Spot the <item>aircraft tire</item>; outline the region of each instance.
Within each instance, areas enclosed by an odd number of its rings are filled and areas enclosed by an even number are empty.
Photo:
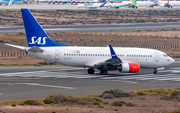
[[[107,75],[107,70],[101,70],[100,73],[102,75]]]
[[[152,73],[157,74],[158,74],[158,70],[157,72],[156,70]]]
[[[89,68],[91,69],[88,69],[88,74],[94,74],[95,70],[93,68]]]

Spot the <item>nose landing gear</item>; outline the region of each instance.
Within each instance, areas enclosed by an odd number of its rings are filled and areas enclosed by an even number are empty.
[[[155,68],[153,73],[156,74],[158,74],[158,72],[156,68]]]

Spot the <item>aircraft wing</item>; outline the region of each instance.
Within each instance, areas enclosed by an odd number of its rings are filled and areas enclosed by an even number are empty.
[[[111,56],[112,58],[109,59],[103,62],[98,62],[100,63],[95,64],[95,66],[99,66],[110,65],[118,65],[123,62],[122,61],[120,58],[118,58],[114,50],[111,45],[109,45]]]

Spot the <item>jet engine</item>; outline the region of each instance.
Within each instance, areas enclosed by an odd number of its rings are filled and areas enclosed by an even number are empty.
[[[140,68],[139,64],[137,63],[129,62],[127,63],[122,63],[120,66],[119,70],[120,72],[131,73],[135,73],[139,72]]]

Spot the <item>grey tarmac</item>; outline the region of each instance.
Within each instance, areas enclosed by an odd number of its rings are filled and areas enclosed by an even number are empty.
[[[58,33],[67,32],[112,32],[125,31],[142,30],[148,30],[165,29],[180,28],[180,22],[165,22],[163,23],[137,23],[119,24],[101,24],[83,25],[56,25],[46,26],[42,26],[45,31],[50,33],[51,32],[60,32]],[[23,32],[25,33],[24,27],[22,26],[16,26],[12,27],[0,27],[0,34],[4,34],[9,33],[9,34]]]
[[[125,91],[132,90],[142,89],[155,88],[168,88],[179,87],[180,77],[180,62],[176,61],[173,65],[166,67],[166,70],[160,70],[157,75],[152,74],[153,69],[141,69],[139,73],[120,73],[117,71],[113,71],[106,75],[100,75],[98,70],[96,70],[96,74],[92,75],[87,74],[87,69],[80,68],[74,67],[57,66],[51,67],[0,67],[0,101],[11,100],[21,100],[39,98],[44,98],[49,95],[54,94],[60,94],[76,96],[83,96],[89,94],[101,94],[103,91],[111,89],[120,89]]]

